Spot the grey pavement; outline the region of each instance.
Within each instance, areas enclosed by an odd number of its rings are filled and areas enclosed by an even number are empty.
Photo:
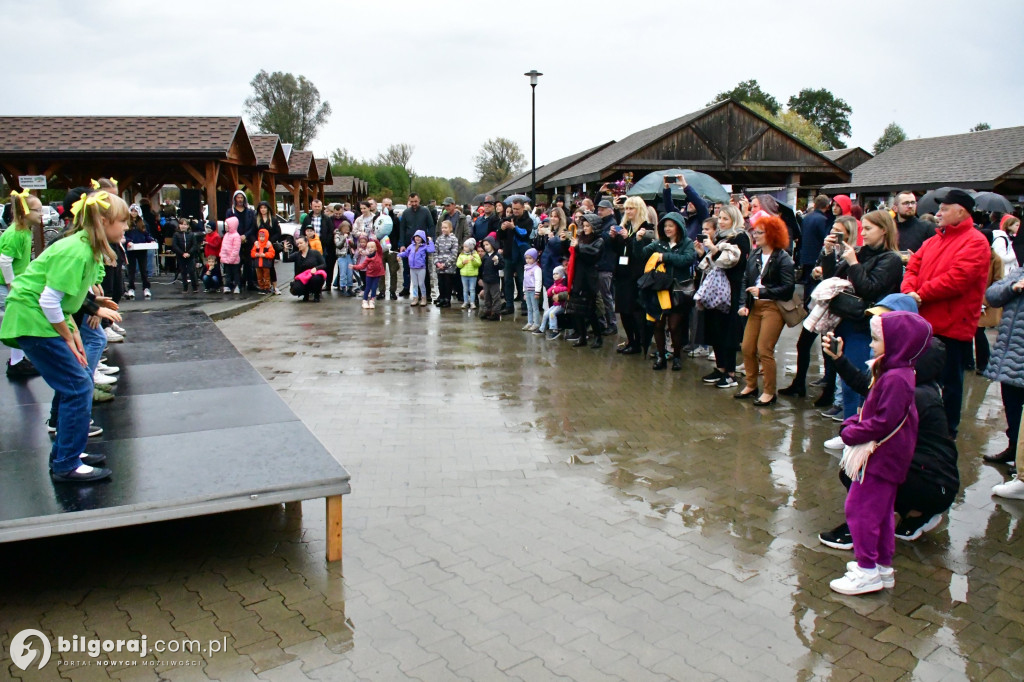
[[[521,332],[522,320],[484,323],[458,310],[411,308],[401,299],[364,312],[356,300],[330,297],[318,306],[282,296],[220,323],[221,328],[352,475],[352,494],[345,497],[344,562],[326,565],[323,501],[134,528],[5,546],[0,605],[0,647],[25,626],[60,635],[226,638],[228,652],[150,656],[151,666],[61,668],[66,679],[493,680],[1015,680],[1024,679],[1024,559],[1021,540],[1024,503],[993,500],[988,490],[1003,477],[979,457],[1006,447],[997,386],[973,375],[967,377],[960,446],[963,487],[946,521],[915,543],[898,543],[895,590],[863,597],[841,597],[827,588],[853,554],[822,547],[815,535],[841,522],[844,492],[837,479],[837,458],[820,447],[835,431],[803,398],[762,412],[698,381],[711,367],[705,360],[687,360],[680,373],[651,371],[646,361],[614,354],[613,343],[596,352]],[[779,344],[780,369],[796,338],[790,329]],[[25,674],[3,658],[0,667],[15,678],[53,679]],[[254,445],[253,457],[288,457]],[[129,314],[125,326],[144,323],[144,316]]]

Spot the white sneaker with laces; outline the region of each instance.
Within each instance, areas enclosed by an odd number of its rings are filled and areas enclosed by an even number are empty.
[[[883,589],[893,589],[895,584],[894,575],[895,572],[893,567],[887,567],[876,564],[876,568],[883,585]],[[858,566],[857,561],[851,561],[847,563],[847,570],[849,571]]]
[[[240,288],[236,286],[233,291],[234,294],[240,294]]]
[[[101,361],[97,366],[97,370],[102,373],[110,375],[117,374],[120,370],[120,368],[115,366],[110,366],[105,363]]]
[[[832,450],[843,450],[845,444],[840,435],[827,440],[824,444],[824,448]]]
[[[224,287],[223,289],[223,293],[231,293],[231,288],[227,287]]]
[[[150,289],[146,288],[148,289],[144,289],[144,299],[146,300],[150,300],[152,296],[151,293]]]
[[[135,298],[135,294],[134,290],[129,290],[125,292],[125,298],[129,300],[134,300]]]
[[[109,385],[116,383],[117,379],[111,376],[102,373],[97,369],[94,373],[93,377],[94,381],[94,385],[98,386]]]
[[[847,573],[843,577],[830,581],[830,588],[837,593],[853,596],[881,591],[885,588],[882,579],[877,569],[866,570],[860,567],[854,561],[852,569],[848,566]]]
[[[112,323],[111,328],[117,333],[123,336],[126,336],[126,330],[122,327],[116,323]]]
[[[108,343],[116,343],[123,342],[124,338],[123,336],[119,334],[108,326],[105,330],[105,333]]]
[[[992,488],[992,494],[1009,499],[1015,499],[1024,500],[1024,480],[1018,477],[1004,483],[996,485]]]

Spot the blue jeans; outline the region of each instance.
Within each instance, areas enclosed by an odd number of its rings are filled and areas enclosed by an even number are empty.
[[[542,313],[542,320],[540,324],[540,331],[545,331],[549,329],[556,332],[558,331],[558,320],[557,316],[563,311],[563,307],[559,305],[552,305],[547,310]]]
[[[853,330],[851,325],[842,321],[835,332],[843,339],[843,353],[859,371],[865,369],[865,363],[871,358],[870,337],[868,333]],[[844,418],[848,418],[857,414],[857,410],[862,406],[864,398],[840,379],[840,384],[842,392]]]
[[[540,294],[534,291],[529,291],[524,294],[527,305],[527,324],[532,325],[540,325],[541,320],[540,301]]]
[[[91,376],[95,372],[103,353],[106,348],[108,343],[106,335],[102,326],[94,330],[89,327],[85,322],[90,317],[86,315],[80,328],[80,332],[88,364],[88,370]]]
[[[366,276],[366,285],[363,294],[363,300],[365,301],[376,298],[378,287],[378,283],[381,281],[382,277]]]
[[[59,413],[56,436],[50,454],[50,467],[55,473],[66,474],[76,469],[81,463],[79,457],[85,450],[87,444],[91,414],[93,386],[92,376],[87,369],[81,366],[63,339],[59,337],[35,337],[23,336],[16,340],[46,382],[55,392],[59,407]]]
[[[461,276],[462,287],[464,292],[464,302],[474,304],[476,304],[477,300],[476,284],[477,278],[476,276]]]
[[[353,282],[352,271],[348,266],[354,263],[351,255],[346,254],[338,257],[337,262],[338,274],[333,285],[343,288],[347,288],[351,287]]]

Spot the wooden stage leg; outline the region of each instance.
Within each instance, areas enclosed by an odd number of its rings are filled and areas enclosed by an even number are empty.
[[[327,549],[327,561],[331,562],[342,560],[342,529],[343,525],[342,504],[342,496],[340,495],[326,497]]]

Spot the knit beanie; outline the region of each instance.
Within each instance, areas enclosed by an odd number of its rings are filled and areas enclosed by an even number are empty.
[[[524,257],[532,259],[536,263],[538,256],[538,251],[534,248],[530,248],[525,252]]]
[[[465,240],[464,245],[468,245],[470,249],[470,250],[474,250],[476,247],[477,243],[475,239],[475,238],[470,237]]]
[[[555,281],[565,278],[565,267],[561,266],[556,266],[553,270],[553,277]]]

